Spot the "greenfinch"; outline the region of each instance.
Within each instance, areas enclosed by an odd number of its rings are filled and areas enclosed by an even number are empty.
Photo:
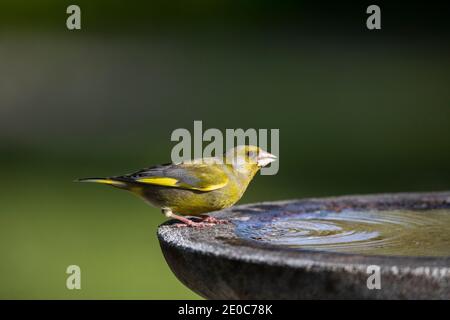
[[[110,185],[114,187],[130,191],[136,194],[150,204],[161,209],[166,217],[179,220],[186,226],[198,227],[225,222],[203,214],[232,206],[241,198],[256,173],[263,167],[276,160],[276,156],[269,153],[256,146],[248,145],[241,145],[227,151],[223,156],[197,159],[193,160],[150,167],[131,174],[104,178],[87,178],[77,180],[84,182],[92,182]],[[182,216],[195,216],[200,218],[199,223]]]

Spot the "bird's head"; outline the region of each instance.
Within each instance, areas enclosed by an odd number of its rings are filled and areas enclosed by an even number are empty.
[[[265,166],[276,160],[277,158],[276,156],[256,146],[250,145],[241,145],[230,149],[224,154],[225,159],[225,163],[233,166],[235,170],[245,174],[248,173],[256,173],[260,168]]]

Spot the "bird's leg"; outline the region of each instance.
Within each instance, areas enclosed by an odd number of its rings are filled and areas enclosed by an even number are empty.
[[[226,224],[230,222],[227,220],[222,219],[218,219],[214,217],[206,215],[201,215],[202,222],[216,224]]]
[[[178,220],[184,223],[185,224],[177,224],[177,227],[182,227],[186,226],[193,227],[201,227],[210,226],[214,224],[212,223],[205,222],[203,221],[199,222],[195,222],[184,217],[177,215],[172,212],[172,210],[163,207],[162,211],[164,215],[168,218],[170,218]]]

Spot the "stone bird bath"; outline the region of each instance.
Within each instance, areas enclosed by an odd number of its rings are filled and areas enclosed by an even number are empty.
[[[158,237],[164,256],[171,269],[181,282],[204,298],[213,299],[450,299],[450,242],[448,229],[450,220],[450,192],[389,194],[270,202],[238,206],[212,214],[216,218],[228,219],[232,222],[201,229],[183,227],[178,229],[171,220],[158,228]],[[369,266],[380,267],[380,289],[368,289],[367,282],[371,274]],[[407,212],[404,220],[401,212]]]

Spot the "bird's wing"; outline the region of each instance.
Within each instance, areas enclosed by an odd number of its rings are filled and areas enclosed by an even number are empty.
[[[223,169],[218,165],[210,164],[183,163],[179,164],[169,164],[151,167],[123,177],[124,178],[133,180],[133,182],[169,187],[179,188],[206,192],[222,188],[227,184],[229,179]]]

